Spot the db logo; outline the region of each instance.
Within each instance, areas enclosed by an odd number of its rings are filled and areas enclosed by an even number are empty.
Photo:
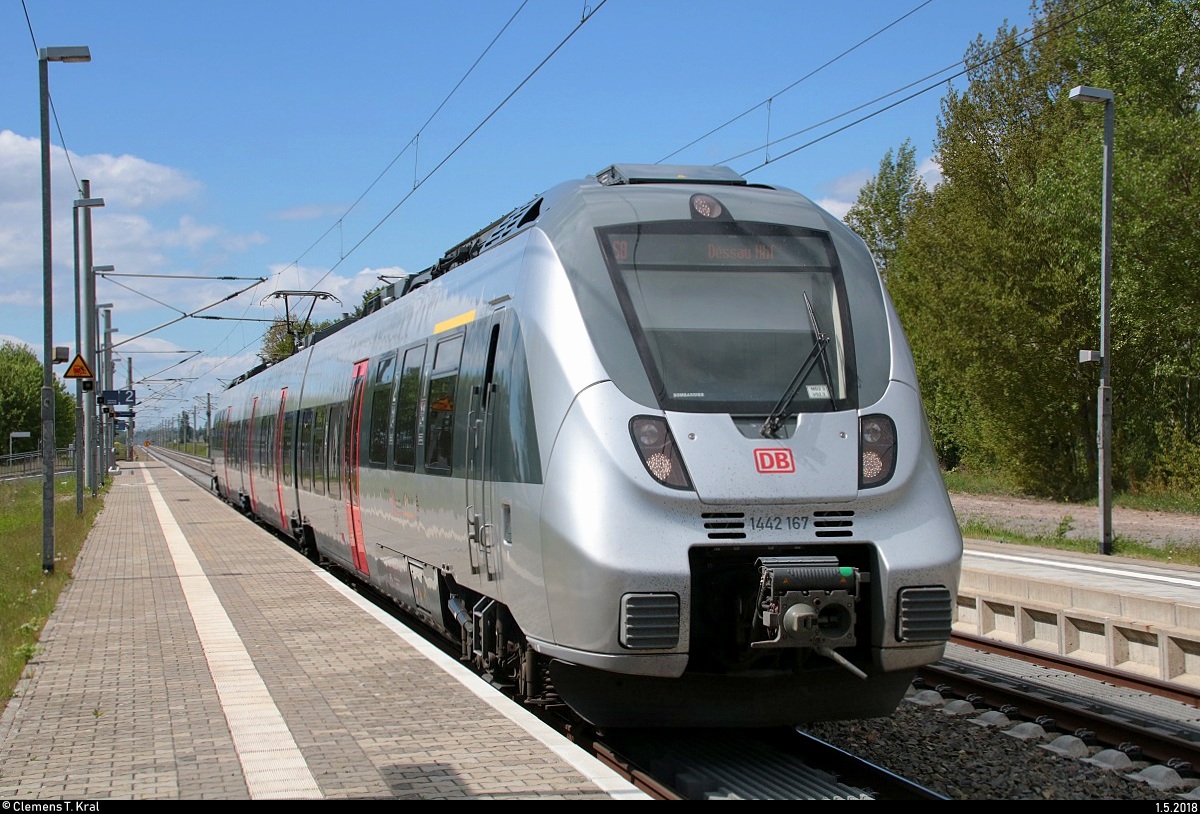
[[[767,448],[754,449],[755,466],[759,473],[790,473],[795,472],[795,463],[791,449]]]

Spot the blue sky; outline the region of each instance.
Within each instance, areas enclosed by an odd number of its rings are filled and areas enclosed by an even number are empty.
[[[283,314],[271,291],[314,288],[340,299],[317,305],[315,320],[351,310],[380,276],[424,269],[458,241],[559,181],[586,176],[616,162],[726,164],[756,182],[790,187],[842,216],[886,152],[910,138],[928,172],[944,84],[838,133],[833,131],[954,74],[970,41],[1029,24],[1029,0],[844,0],[834,3],[763,0],[442,0],[420,3],[403,0],[209,0],[203,2],[0,0],[0,246],[0,338],[25,342],[41,357],[43,296],[37,47],[87,45],[90,64],[49,64],[49,86],[57,121],[51,119],[55,344],[74,346],[72,204],[85,177],[107,206],[94,211],[94,263],[135,275],[98,281],[97,302],[114,304],[119,384],[132,357],[134,378],[189,380],[137,384],[142,429],[191,406],[254,364],[265,323],[190,319],[135,337],[233,294],[251,282],[197,278],[266,277],[268,281],[204,314],[267,320]]]

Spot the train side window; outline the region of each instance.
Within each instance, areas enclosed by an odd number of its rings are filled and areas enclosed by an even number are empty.
[[[300,422],[300,455],[298,469],[300,488],[306,490],[311,489],[312,479],[312,441],[313,411],[311,408],[301,411]]]
[[[318,494],[326,494],[325,462],[326,461],[325,442],[328,408],[324,406],[315,409],[312,435],[313,491]]]
[[[426,428],[425,470],[432,474],[451,475],[454,456],[454,424],[456,392],[463,345],[463,334],[440,341],[436,347],[429,389]]]
[[[377,468],[386,467],[387,461],[389,423],[391,415],[392,384],[394,373],[395,355],[389,355],[379,360],[370,398],[370,420],[368,442],[368,465]]]
[[[283,429],[282,454],[283,483],[287,486],[292,485],[293,475],[293,460],[296,419],[297,411],[290,411],[285,413]]]
[[[259,474],[265,477],[270,475],[269,460],[269,446],[271,422],[269,416],[263,416],[258,419],[258,426],[256,430],[256,452]]]
[[[325,450],[328,455],[328,463],[324,470],[329,473],[329,496],[339,502],[342,497],[342,456],[345,452],[342,448],[342,405],[335,405],[329,408],[329,443],[325,445]]]
[[[420,378],[425,356],[425,345],[411,348],[405,352],[401,369],[397,393],[394,430],[393,465],[398,469],[410,471],[415,470],[416,458],[417,423],[420,392]]]
[[[265,471],[269,478],[273,480],[278,476],[275,471],[276,457],[276,444],[279,427],[276,416],[270,416],[267,425],[268,429],[267,436],[267,445],[265,467]]]
[[[247,438],[245,443],[247,459],[246,466],[248,473],[256,477],[260,474],[259,470],[261,457],[260,453],[261,445],[261,421],[257,418],[252,418],[247,421]]]

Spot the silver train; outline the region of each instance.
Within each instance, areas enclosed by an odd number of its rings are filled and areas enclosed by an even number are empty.
[[[920,666],[939,660],[950,635],[963,543],[931,446],[911,354],[866,244],[836,219],[794,191],[749,183],[726,167],[615,165],[591,177],[558,185],[450,250],[437,264],[388,288],[360,316],[317,335],[288,360],[252,371],[230,385],[214,408],[213,487],[249,514],[291,535],[303,552],[352,573],[461,645],[462,655],[531,703],[563,703],[596,726],[757,727],[889,715]]]

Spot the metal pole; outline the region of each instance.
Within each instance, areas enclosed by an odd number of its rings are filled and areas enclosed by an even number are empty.
[[[87,280],[91,278],[91,207],[104,206],[104,199],[90,197],[90,181],[86,179],[81,181],[82,198],[73,202],[76,352],[88,365],[93,374],[91,388],[86,391],[88,398],[92,398],[95,385],[95,367],[90,358],[91,353],[84,329],[85,321],[83,314],[86,308],[87,296]],[[86,410],[82,381],[76,379],[76,431],[75,450],[77,515],[83,512],[83,486],[92,479],[88,477],[91,445],[91,434],[88,424],[90,411]],[[79,211],[85,209],[84,237],[86,241],[85,253],[88,271],[85,277],[81,268],[81,244]]]
[[[113,390],[112,379],[112,365],[111,354],[112,340],[111,317],[111,307],[103,309],[104,341],[104,351],[102,363],[104,385],[102,390],[109,391]],[[108,471],[111,454],[111,435],[112,421],[111,412],[107,412],[102,419],[102,425],[100,435],[101,443],[100,466],[102,470]]]
[[[1110,334],[1112,202],[1114,120],[1114,100],[1110,97],[1105,102],[1102,234],[1101,335],[1101,365],[1098,395],[1099,426],[1099,504],[1102,554],[1111,554],[1113,546],[1112,519],[1111,451],[1112,433],[1111,347]]]
[[[127,419],[126,430],[126,457],[128,461],[133,461],[134,457],[133,453],[134,423],[133,409],[130,410],[131,416]],[[133,391],[133,385],[132,356],[127,356],[127,389]]]
[[[97,388],[101,387],[101,378],[97,358],[96,296],[95,275],[93,271],[93,258],[91,209],[87,207],[84,211],[82,238],[84,271],[83,276],[83,296],[82,311],[84,318],[83,345],[83,356],[94,376],[92,390],[85,393],[84,414],[85,476],[92,497],[96,497],[98,485],[94,450],[98,447],[96,436]]]
[[[54,452],[56,447],[55,436],[55,407],[53,371],[52,244],[52,226],[51,207],[48,60],[43,50],[39,57],[39,79],[40,101],[42,214],[43,248],[44,346],[43,383],[40,393],[42,430],[43,502],[42,564],[44,573],[53,573],[55,548],[54,529]]]
[[[84,444],[82,380],[76,379],[75,384],[76,416],[76,428],[74,446],[75,451],[76,495],[76,516],[82,515],[84,507],[84,460],[86,456]],[[81,322],[80,237],[79,206],[77,202],[72,208],[73,218],[73,251],[75,307],[75,352],[82,355],[81,335],[82,331]],[[84,178],[81,182],[81,194],[83,199],[88,199],[90,192],[90,181]]]
[[[1114,93],[1110,90],[1080,85],[1070,89],[1069,98],[1083,102],[1104,104],[1104,137],[1100,312],[1100,351],[1080,350],[1080,362],[1099,361],[1101,366],[1097,400],[1098,497],[1100,533],[1100,554],[1109,555],[1113,552],[1111,464],[1112,424],[1111,353],[1110,326],[1113,153],[1115,107]]]

